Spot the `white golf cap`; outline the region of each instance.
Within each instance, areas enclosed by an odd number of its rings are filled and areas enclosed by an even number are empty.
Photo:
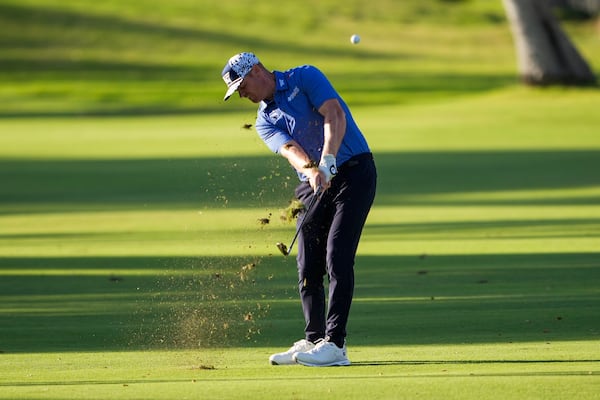
[[[253,53],[247,52],[243,52],[233,56],[229,59],[222,72],[222,77],[228,87],[224,99],[227,100],[239,87],[243,79],[250,71],[254,65],[259,64],[259,60]]]

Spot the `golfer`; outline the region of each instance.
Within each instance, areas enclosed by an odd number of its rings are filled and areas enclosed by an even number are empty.
[[[255,103],[259,104],[255,126],[259,136],[272,151],[286,158],[298,174],[300,182],[295,191],[296,196],[304,205],[309,204],[313,196],[318,196],[317,201],[306,217],[306,221],[298,236],[298,249],[297,262],[299,277],[299,290],[305,321],[305,338],[294,343],[288,351],[271,355],[270,361],[272,365],[299,364],[310,366],[337,366],[350,364],[346,349],[346,329],[354,291],[354,261],[362,230],[375,196],[376,184],[376,168],[368,145],[345,103],[322,72],[312,65],[299,66],[283,72],[267,70],[254,54],[246,52],[231,56],[222,72],[222,77],[227,86],[225,101],[235,92]],[[329,281],[328,300],[326,304],[324,280],[326,274]]]

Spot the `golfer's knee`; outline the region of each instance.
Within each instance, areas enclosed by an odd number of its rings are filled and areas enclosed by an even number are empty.
[[[323,277],[321,276],[319,277],[301,276],[299,282],[299,289],[304,292],[309,291],[319,290],[324,287],[323,286]]]

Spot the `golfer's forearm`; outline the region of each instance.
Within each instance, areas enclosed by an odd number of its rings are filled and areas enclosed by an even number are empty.
[[[307,153],[302,149],[298,143],[292,140],[281,147],[279,152],[283,157],[287,159],[290,164],[294,168],[299,172],[303,173],[308,176],[312,176],[311,175],[317,167],[315,160],[311,160]]]
[[[346,128],[346,121],[345,114],[338,100],[336,99],[329,99],[319,108],[319,112],[324,116],[324,144],[322,153],[323,155],[330,154],[336,156],[345,134]]]

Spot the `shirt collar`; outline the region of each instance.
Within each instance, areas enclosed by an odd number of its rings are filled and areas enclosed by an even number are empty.
[[[264,100],[260,102],[259,109],[261,111],[263,111],[272,104],[276,103],[275,102],[276,93],[279,91],[283,91],[287,90],[288,86],[287,78],[285,74],[281,72],[277,71],[273,71],[275,78],[275,86],[276,84],[274,98],[271,100]]]
[[[274,71],[276,87],[276,91],[282,91],[287,89],[288,87],[287,78],[284,73],[278,71]]]

